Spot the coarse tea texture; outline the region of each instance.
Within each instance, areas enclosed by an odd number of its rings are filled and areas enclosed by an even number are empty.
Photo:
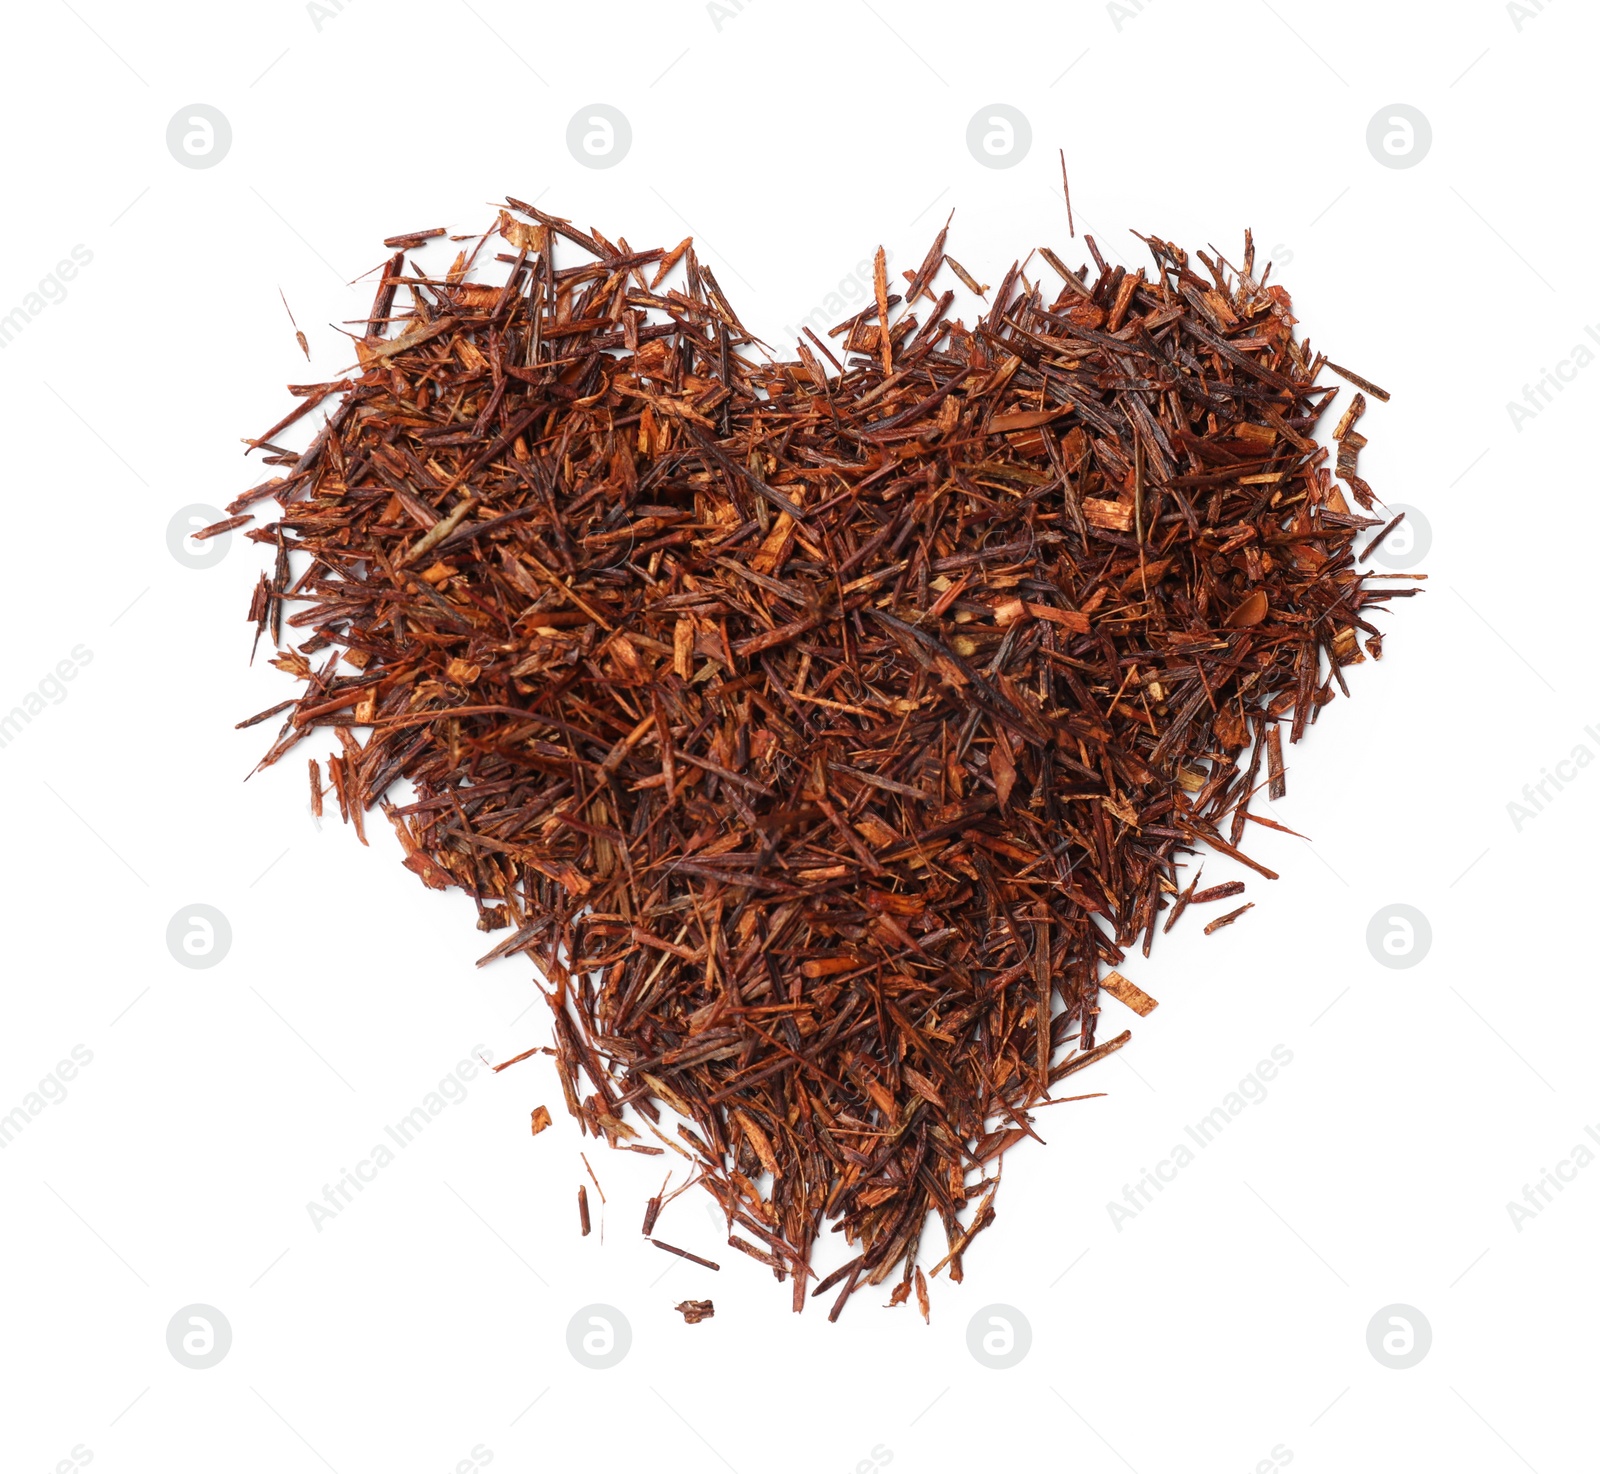
[[[1097,1038],[1102,986],[1141,1013],[1155,1002],[1113,968],[1196,898],[1178,863],[1208,847],[1273,877],[1239,849],[1259,783],[1283,792],[1282,732],[1295,742],[1382,637],[1367,613],[1415,587],[1374,588],[1355,543],[1374,499],[1355,469],[1366,395],[1388,396],[1296,340],[1289,293],[1258,270],[1248,235],[1240,266],[1149,237],[1150,267],[1070,270],[1047,250],[988,289],[945,254],[946,232],[893,292],[880,250],[870,305],[779,362],[748,332],[692,243],[641,252],[511,199],[496,228],[437,277],[414,254],[436,231],[396,238],[348,378],[296,388],[299,408],[254,442],[283,473],[236,500],[222,528],[252,521],[248,506],[275,497],[283,516],[247,534],[277,550],[250,610],[299,692],[262,764],[331,727],[327,775],[309,764],[314,807],[330,792],[357,831],[381,807],[420,881],[473,896],[482,930],[508,932],[488,956],[527,953],[548,985],[555,1060],[571,1114],[614,1147],[684,1149],[726,1214],[732,1241],[806,1296],[896,1280],[890,1303],[928,1296],[923,1263],[960,1279],[963,1252],[994,1217],[1000,1162],[1065,1080],[1130,1037]],[[1331,468],[1312,431],[1340,389],[1325,368],[1356,384]],[[326,400],[333,413],[301,454],[276,438]],[[973,326],[952,318],[953,280],[983,291]],[[810,1261],[827,1226],[845,1235],[825,1274]]]

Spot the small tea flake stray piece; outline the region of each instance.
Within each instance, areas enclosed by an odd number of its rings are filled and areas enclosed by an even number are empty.
[[[1247,911],[1253,908],[1253,902],[1236,909],[1214,920],[1205,926],[1204,935],[1210,935],[1216,931],[1233,923]]]
[[[552,1123],[551,1117],[548,1107],[541,1105],[531,1111],[531,1127],[532,1135],[536,1136],[548,1128]]]
[[[650,1242],[657,1248],[697,1264],[714,1271],[720,1270],[720,1266],[715,1262],[709,1260],[655,1238],[651,1238]]]
[[[1242,893],[1245,889],[1245,882],[1235,880],[1206,888],[1193,895],[1190,899],[1190,904],[1202,904],[1230,897]]]
[[[1141,1016],[1146,1016],[1158,1006],[1158,1001],[1146,993],[1129,979],[1113,969],[1100,980],[1100,987]]]
[[[713,1300],[686,1300],[678,1304],[675,1309],[682,1314],[687,1324],[695,1324],[713,1317],[715,1313]]]

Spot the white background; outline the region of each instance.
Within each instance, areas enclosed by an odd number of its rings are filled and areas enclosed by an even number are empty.
[[[93,657],[0,754],[5,819],[0,1114],[21,1103],[76,1045],[94,1060],[0,1151],[0,1469],[29,1474],[76,1460],[114,1471],[414,1471],[468,1467],[776,1471],[1030,1467],[1107,1471],[1592,1470],[1600,1162],[1518,1229],[1505,1206],[1599,1127],[1590,853],[1600,772],[1588,767],[1518,830],[1506,805],[1600,726],[1592,667],[1596,365],[1519,430],[1505,408],[1600,322],[1592,283],[1595,12],[1571,0],[1517,22],[1502,3],[1251,1],[951,5],[757,0],[717,18],[692,0],[536,9],[503,1],[236,5],[46,0],[8,14],[0,309],[26,318],[0,354],[6,484],[0,712],[23,700],[79,644]],[[609,1199],[602,1234],[579,1238],[573,1198],[584,1171],[548,1060],[485,1075],[320,1233],[305,1207],[475,1050],[502,1059],[546,1037],[526,961],[472,966],[486,946],[464,897],[424,891],[374,814],[372,848],[306,812],[304,755],[242,784],[276,727],[231,724],[291,694],[292,682],[249,654],[246,608],[261,549],[239,538],[205,571],[168,554],[166,526],[189,503],[221,505],[263,476],[239,452],[290,405],[281,386],[335,375],[351,355],[333,324],[365,315],[384,234],[439,225],[482,229],[507,191],[645,248],[693,233],[748,323],[775,340],[881,242],[911,266],[953,206],[950,252],[987,282],[1040,243],[1079,263],[1060,200],[1057,146],[1067,151],[1077,220],[1115,260],[1141,261],[1128,225],[1237,258],[1248,225],[1316,345],[1394,391],[1368,413],[1362,470],[1383,498],[1420,508],[1433,533],[1426,595],[1397,606],[1387,653],[1290,753],[1289,796],[1272,811],[1312,844],[1252,827],[1252,851],[1283,873],[1239,924],[1206,939],[1197,912],[1126,970],[1163,1003],[1142,1022],[1107,997],[1102,1035],[1134,1025],[1133,1046],[1077,1080],[1107,1097],[1042,1113],[1047,1148],[1019,1148],[962,1286],[934,1281],[932,1324],[858,1294],[837,1326],[724,1245],[696,1190],[667,1209],[660,1234],[724,1263],[719,1275],[668,1260],[637,1234],[667,1161],[587,1149]],[[1106,1209],[1278,1044],[1294,1054],[1266,1094],[1120,1231]],[[614,169],[582,168],[565,147],[568,119],[595,101],[625,112],[634,143]],[[965,147],[968,119],[998,101],[1028,116],[1033,149],[1012,169],[981,168]],[[583,1368],[566,1349],[569,1317],[597,1301],[627,1317],[633,1349],[614,1370]],[[193,102],[221,109],[234,141],[215,168],[181,168],[165,147],[168,119]],[[196,902],[226,914],[233,944],[211,970],[180,968],[164,944],[169,918]],[[1416,168],[1382,168],[1365,144],[1369,118],[1396,101],[1422,110],[1434,142]],[[167,1322],[193,1302],[219,1308],[234,1332],[228,1357],[200,1372],[168,1354]],[[1419,908],[1434,938],[1418,966],[1385,969],[1367,951],[1368,920],[1394,902]],[[1367,1322],[1393,1302],[1421,1310],[1434,1338],[1419,1366],[1394,1371],[1367,1350]],[[1010,1371],[982,1367],[967,1350],[968,1321],[996,1302],[1027,1318],[1032,1350]],[[94,256],[59,300],[29,315],[27,294],[78,244]],[[710,1295],[716,1319],[687,1328],[672,1304]],[[280,288],[314,348],[307,366],[294,343]],[[556,1127],[530,1140],[528,1110],[544,1102]]]

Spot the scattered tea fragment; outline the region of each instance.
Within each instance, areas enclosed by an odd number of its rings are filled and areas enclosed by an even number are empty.
[[[553,1123],[547,1106],[541,1105],[531,1111],[531,1127],[532,1135],[537,1136]]]
[[[653,1238],[649,1241],[657,1248],[715,1271],[721,1269],[718,1264],[695,1254],[657,1239]]]
[[[695,1324],[713,1317],[715,1312],[713,1301],[708,1300],[686,1300],[678,1304],[675,1309],[682,1314],[686,1323]]]
[[[1181,892],[1168,915],[1162,929],[1163,935],[1169,933],[1191,903],[1196,893],[1196,887],[1203,869],[1203,864],[1185,889]]]
[[[730,1235],[727,1241],[729,1245],[776,1270],[781,1271],[783,1266],[773,1256],[762,1251],[746,1240],[734,1235]]]
[[[1204,934],[1208,936],[1221,928],[1231,925],[1248,910],[1253,908],[1253,902],[1240,907],[1213,920],[1204,927]]]
[[[419,246],[428,240],[444,236],[447,228],[438,227],[392,236],[384,239],[383,244],[388,249],[407,249]]]
[[[1387,391],[1352,371],[1328,360],[1323,360],[1330,370],[1384,402],[1390,400],[1391,396]]]
[[[1190,898],[1190,904],[1204,904],[1243,893],[1246,887],[1243,881],[1232,881],[1205,888],[1195,893]]]
[[[1359,555],[1359,560],[1364,562],[1370,559],[1372,553],[1405,518],[1406,514],[1403,510],[1386,524],[1380,531],[1361,551]]]
[[[1099,979],[1100,988],[1122,1002],[1141,1016],[1146,1016],[1158,1005],[1157,1001],[1120,973],[1113,969]]]
[[[577,1198],[582,1236],[588,1236],[591,1232],[591,1221],[586,1186],[579,1184]]]
[[[222,519],[190,534],[193,541],[207,540],[240,527],[254,520],[254,514],[246,513]]]
[[[1365,509],[1376,495],[1356,471],[1365,398],[1344,413],[1335,464],[1314,433],[1341,390],[1324,369],[1388,397],[1297,339],[1290,294],[1258,267],[1248,233],[1239,265],[1150,236],[1147,265],[1072,267],[1043,249],[1050,285],[1014,263],[991,289],[945,252],[948,224],[896,294],[878,252],[870,304],[776,360],[749,332],[691,240],[645,250],[509,199],[488,236],[433,272],[414,254],[440,230],[394,236],[346,376],[292,390],[299,403],[253,445],[279,473],[233,501],[229,521],[270,497],[283,515],[244,534],[270,552],[248,618],[301,688],[261,766],[331,727],[330,788],[357,833],[378,808],[422,885],[467,892],[498,957],[526,955],[540,972],[563,1100],[583,1132],[622,1149],[690,1155],[739,1249],[791,1283],[794,1308],[828,1289],[835,1318],[853,1293],[896,1277],[890,1303],[927,1305],[925,1263],[960,1280],[964,1252],[993,1221],[1000,1164],[1061,1080],[1124,1046],[1128,1033],[1097,1043],[1102,989],[1146,1014],[1156,1004],[1115,970],[1202,895],[1179,872],[1209,847],[1272,879],[1241,847],[1260,781],[1282,793],[1284,733],[1296,744],[1382,638],[1373,616],[1417,587],[1386,588],[1358,566],[1355,541],[1382,519],[1350,511],[1335,472]],[[277,439],[316,410],[302,450]]]
[[[286,299],[280,287],[280,298],[289,316],[297,343],[308,361],[311,357],[308,342],[303,331],[299,330],[291,309],[290,310]]]
[[[1280,726],[1274,722],[1268,725],[1266,734],[1269,781],[1269,798],[1275,800],[1282,799],[1286,793],[1286,785]]]

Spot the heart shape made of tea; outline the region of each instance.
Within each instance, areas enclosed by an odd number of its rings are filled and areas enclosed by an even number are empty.
[[[245,534],[275,551],[249,612],[301,689],[261,765],[332,729],[334,750],[308,762],[314,811],[330,796],[365,841],[366,814],[382,809],[416,878],[470,894],[495,958],[525,953],[541,975],[561,1091],[581,1130],[624,1150],[685,1156],[740,1249],[807,1296],[897,1279],[889,1303],[928,1302],[927,1273],[961,1276],[964,1251],[993,1218],[1000,1161],[1061,1083],[1130,1038],[1100,1038],[1102,993],[1143,1016],[1156,1002],[1117,969],[1185,910],[1242,892],[1242,880],[1201,890],[1179,868],[1207,848],[1271,879],[1241,848],[1263,760],[1273,796],[1284,793],[1283,729],[1294,742],[1382,637],[1365,612],[1413,589],[1373,588],[1356,555],[1375,495],[1357,473],[1358,419],[1379,389],[1301,345],[1287,292],[1258,273],[1248,232],[1241,267],[1149,236],[1150,268],[1071,269],[1046,248],[1054,292],[1014,264],[991,290],[946,253],[948,224],[897,290],[878,251],[870,303],[780,360],[749,332],[691,240],[644,252],[508,199],[494,280],[475,274],[485,241],[434,276],[417,259],[433,232],[394,238],[355,367],[337,380],[298,388],[299,406],[254,442],[283,473],[239,497],[208,534],[249,524],[269,496],[282,516]],[[1313,433],[1339,386],[1319,383],[1325,368],[1358,386],[1337,427],[1334,471]],[[277,438],[328,399],[333,413],[301,452]],[[830,1219],[848,1246],[831,1273],[811,1262]],[[950,317],[960,287],[977,316]]]

